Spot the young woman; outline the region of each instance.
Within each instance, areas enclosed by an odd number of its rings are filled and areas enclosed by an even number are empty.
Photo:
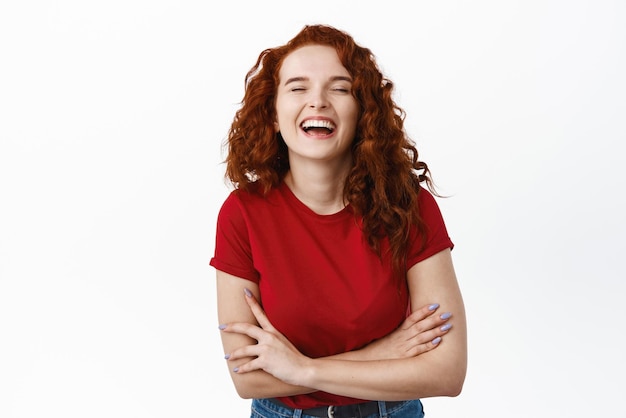
[[[464,306],[451,259],[451,241],[433,194],[429,170],[403,128],[404,113],[392,99],[392,83],[382,75],[370,50],[358,45],[349,34],[326,25],[306,26],[285,46],[264,50],[246,77],[245,96],[229,131],[226,175],[236,187],[223,204],[218,219],[215,252],[210,264],[217,269],[218,314],[225,357],[239,396],[252,399],[252,417],[420,417],[424,415],[420,398],[459,395],[465,379],[467,356]]]

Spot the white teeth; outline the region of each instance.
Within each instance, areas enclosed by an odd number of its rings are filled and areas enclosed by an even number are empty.
[[[334,130],[335,127],[333,123],[327,120],[323,120],[309,119],[310,120],[306,120],[302,123],[302,127],[303,129],[314,128],[325,128],[329,130]]]

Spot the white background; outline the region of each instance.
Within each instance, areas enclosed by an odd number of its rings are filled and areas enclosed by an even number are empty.
[[[328,23],[350,32],[359,43],[373,50],[385,74],[397,84],[396,100],[407,112],[406,126],[432,170],[441,192],[451,197],[439,201],[455,245],[454,258],[467,309],[469,328],[469,371],[461,397],[424,400],[428,417],[624,417],[623,392],[626,387],[623,238],[626,233],[623,167],[626,130],[626,4],[622,1],[353,1],[281,2],[113,0],[105,2],[8,0],[0,8],[0,417],[246,417],[250,402],[237,398],[224,363],[215,314],[214,271],[207,263],[212,255],[216,214],[229,189],[224,181],[221,145],[243,91],[243,78],[262,49],[286,42],[307,23]]]

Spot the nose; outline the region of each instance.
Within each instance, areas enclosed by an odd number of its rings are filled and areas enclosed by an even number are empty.
[[[321,91],[313,91],[309,99],[309,107],[312,108],[319,109],[323,109],[328,107],[328,103],[327,98],[325,92]]]

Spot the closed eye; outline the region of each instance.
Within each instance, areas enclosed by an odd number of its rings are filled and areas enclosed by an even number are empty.
[[[331,91],[337,92],[340,93],[350,93],[351,91],[351,87],[352,87],[351,83],[341,82],[339,83],[334,83],[330,85]]]

